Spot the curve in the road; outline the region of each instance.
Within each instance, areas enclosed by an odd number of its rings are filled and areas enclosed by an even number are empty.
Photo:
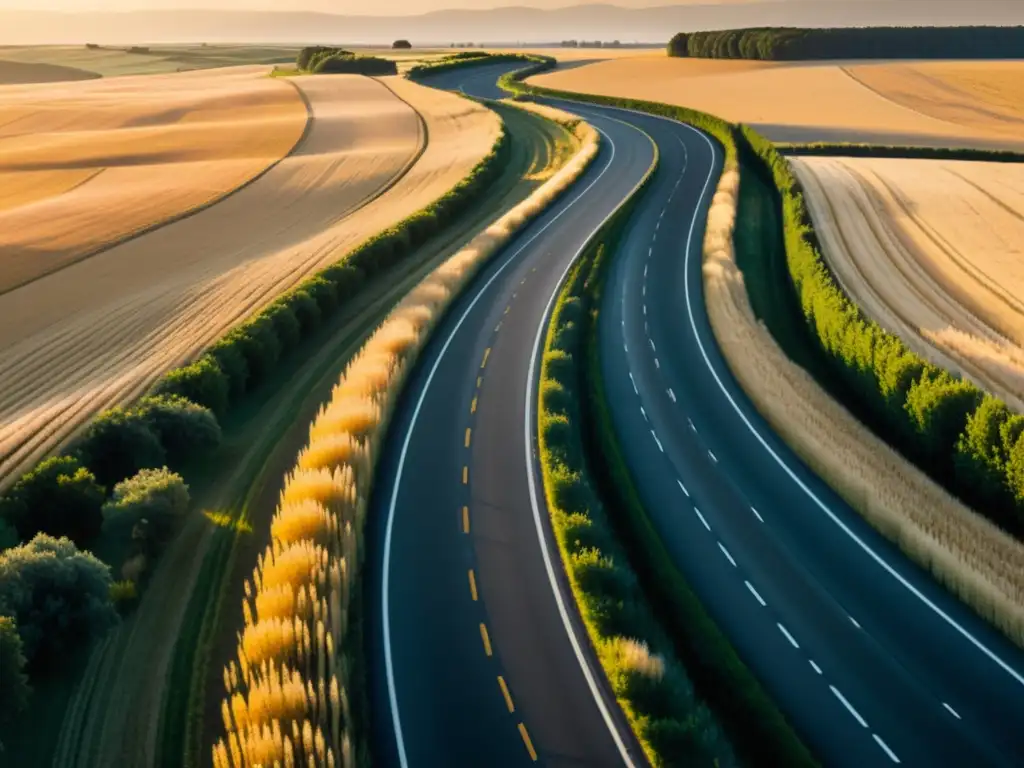
[[[396,416],[379,471],[378,492],[371,510],[371,559],[367,566],[373,749],[379,763],[400,766],[508,766],[530,763],[607,766],[643,764],[643,757],[606,686],[557,563],[546,520],[535,478],[529,369],[552,301],[571,263],[590,237],[626,198],[651,166],[655,148],[641,132],[613,118],[592,121],[605,136],[602,151],[595,163],[563,198],[515,237],[450,312],[418,364]]]

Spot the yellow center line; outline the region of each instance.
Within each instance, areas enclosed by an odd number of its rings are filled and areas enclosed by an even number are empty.
[[[475,413],[477,406],[478,398],[474,396],[471,406],[471,413]]]
[[[464,485],[468,485],[468,466],[464,466],[462,474],[462,481]]]
[[[478,601],[478,594],[474,572],[471,568],[468,572],[469,583],[470,585],[470,589],[473,601]]]
[[[462,516],[463,530],[465,534],[470,534],[470,526],[469,509],[467,505],[462,508]]]
[[[470,445],[471,439],[471,428],[467,428],[465,434],[465,446],[467,449]]]
[[[506,703],[509,712],[513,713],[515,710],[514,704],[507,685],[503,677],[499,675],[497,679]]]
[[[532,761],[536,762],[538,759],[537,753],[534,748],[524,723],[519,723],[518,728],[530,757]]]
[[[480,623],[480,631],[486,655],[489,657],[492,656],[492,649],[488,632],[485,623]]]
[[[485,368],[491,351],[489,346],[485,351],[481,365],[481,369]]]

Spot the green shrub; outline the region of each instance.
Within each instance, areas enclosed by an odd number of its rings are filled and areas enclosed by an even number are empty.
[[[83,467],[77,458],[68,455],[48,458],[19,479],[0,502],[0,517],[15,530],[20,541],[28,541],[41,532],[56,537],[65,536],[80,544],[87,544],[99,533],[102,522],[101,511],[105,493],[90,471]],[[6,546],[14,546],[9,540],[8,532]]]
[[[296,62],[298,69],[305,71],[310,70],[314,59],[328,55],[343,55],[352,56],[355,54],[342,48],[322,46],[309,46],[301,49],[297,57]]]
[[[76,452],[81,458],[83,464],[93,473],[100,484],[108,488],[143,469],[161,466],[166,462],[166,454],[157,434],[144,413],[119,407],[104,412],[92,422],[76,445]]]
[[[48,671],[77,650],[86,647],[117,622],[117,614],[110,599],[111,576],[109,567],[87,552],[79,551],[68,538],[57,539],[40,533],[27,544],[0,553],[0,613],[13,617],[22,641],[29,668],[36,672]]]
[[[126,579],[111,584],[110,591],[111,602],[120,615],[125,616],[135,607],[138,599],[138,589],[135,581]]]
[[[170,395],[182,397],[194,403],[208,408],[215,414],[219,416],[226,414],[230,401],[231,384],[228,377],[223,371],[215,358],[209,355],[205,355],[189,365],[172,370],[163,377],[153,389],[155,395]]]
[[[175,522],[187,512],[190,500],[188,487],[180,476],[165,468],[143,470],[133,477],[123,481],[115,486],[109,502],[104,505],[102,511],[105,526],[118,527],[133,527],[144,520],[157,531],[158,535],[164,536],[173,529]]]
[[[0,499],[0,552],[19,545],[21,541],[15,527],[2,516],[5,502]]]
[[[317,300],[305,285],[289,294],[280,301],[290,309],[299,325],[299,337],[304,339],[309,337],[320,327],[322,312]]]
[[[227,335],[213,344],[207,353],[217,364],[219,368],[227,378],[229,384],[230,402],[234,403],[248,391],[250,376],[248,365],[240,345],[236,342],[233,334],[230,331]]]
[[[20,713],[27,708],[31,692],[27,676],[24,671],[26,663],[22,640],[17,631],[15,620],[9,616],[0,615],[0,725],[10,725]],[[0,743],[0,753],[4,748]]]
[[[158,438],[168,461],[172,467],[181,467],[211,452],[219,446],[222,438],[220,427],[211,410],[181,397],[164,395],[144,398],[131,412],[139,414]]]
[[[324,321],[334,313],[338,305],[339,289],[335,282],[328,279],[325,275],[331,268],[310,279],[303,284],[303,291],[314,300],[319,311],[320,322]],[[354,268],[347,268],[346,272],[352,276],[347,279],[358,279],[358,274]]]
[[[300,323],[287,299],[280,299],[269,306],[261,313],[263,317],[269,318],[273,326],[277,338],[283,351],[292,349],[302,340],[302,329]]]

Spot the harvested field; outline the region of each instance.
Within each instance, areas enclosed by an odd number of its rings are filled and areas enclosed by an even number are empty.
[[[102,409],[138,396],[164,371],[191,358],[231,326],[320,268],[336,261],[366,238],[427,205],[464,177],[490,150],[501,126],[494,114],[468,101],[396,78],[375,80],[354,76],[321,76],[290,81],[305,93],[315,117],[309,134],[298,149],[254,183],[210,208],[25,285],[0,297],[0,434],[0,485],[6,484],[44,455],[67,442],[87,419]],[[430,142],[423,152],[425,137],[418,111],[427,124]]]
[[[243,68],[190,75],[138,77],[80,83],[0,88],[0,250],[0,294],[59,269],[113,243],[215,201],[249,181],[286,155],[303,135],[309,115],[297,90],[288,83],[265,78],[261,69]]]
[[[905,63],[846,66],[847,62],[772,62],[670,58],[663,55],[646,54],[614,59],[539,75],[528,82],[548,87],[672,103],[712,113],[727,120],[748,123],[770,139],[781,142],[853,142],[883,144],[993,148],[1024,148],[1020,123],[1008,122],[1009,106],[993,113],[990,105],[995,101],[1011,102],[1021,85],[1008,86],[1013,77],[1024,81],[1024,63],[988,62],[959,63],[935,62],[914,67],[930,77],[916,77],[909,86],[901,86]],[[954,88],[960,107],[940,107]],[[934,107],[919,109],[921,103],[931,103]]]
[[[0,59],[0,85],[39,83],[86,80],[98,77],[96,73],[76,68],[52,64],[19,62]]]
[[[792,163],[804,188],[825,256],[844,289],[866,313],[886,329],[899,335],[912,350],[935,364],[962,375],[1024,414],[1024,261],[1020,244],[1024,241],[1024,166],[998,163],[874,158],[796,158]]]
[[[704,286],[710,323],[726,362],[755,406],[794,451],[872,525],[945,586],[1019,645],[1024,645],[1024,545],[958,501],[880,439],[838,403],[805,370],[789,359],[754,313],[743,275],[738,267],[731,234],[736,222],[738,173],[728,170],[723,176],[710,213],[704,249]]]

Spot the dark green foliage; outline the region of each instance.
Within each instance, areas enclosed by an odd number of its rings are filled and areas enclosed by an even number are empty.
[[[213,412],[182,397],[166,395],[144,398],[134,409],[146,422],[159,439],[170,466],[180,468],[212,451],[221,444],[221,430]]]
[[[677,33],[668,43],[668,54],[675,57],[736,58],[767,60],[866,59],[986,59],[1017,58],[1024,47],[1024,27],[880,27],[819,29],[775,27]]]
[[[982,393],[970,383],[953,377],[945,371],[930,369],[914,383],[908,393],[905,406],[913,424],[921,438],[923,448],[937,463],[951,455],[959,437],[966,425],[969,416],[982,401]]]
[[[290,305],[288,298],[284,298],[276,301],[264,310],[262,315],[270,319],[273,325],[276,337],[283,351],[290,349],[299,343],[302,337],[301,325],[293,309]]]
[[[315,297],[309,290],[303,288],[294,291],[280,300],[293,314],[299,325],[298,334],[299,339],[309,338],[320,326],[322,311]]]
[[[393,42],[392,48],[396,50],[407,50],[412,48],[410,41],[404,39],[400,39]]]
[[[312,46],[303,48],[298,55],[296,63],[298,68],[303,71],[308,71],[312,69],[315,60],[328,56],[340,55],[341,56],[354,56],[352,52],[340,48],[323,46]]]
[[[398,71],[396,62],[386,59],[374,57],[338,54],[314,56],[309,71],[319,74],[358,74],[372,76],[396,75]]]
[[[105,495],[102,487],[97,484],[94,475],[81,465],[78,459],[70,456],[58,456],[44,460],[30,472],[21,477],[0,501],[0,517],[16,531],[21,541],[28,541],[41,532],[58,537],[65,536],[82,545],[92,540],[99,531],[102,523],[101,510]]]
[[[117,622],[117,614],[110,600],[110,568],[88,552],[80,552],[68,538],[58,539],[41,534],[25,545],[0,553],[0,613],[14,617],[30,670],[36,673],[50,670],[77,649],[86,646]]]
[[[784,155],[805,156],[881,157],[934,159],[948,159],[1014,163],[1024,162],[1024,153],[1018,151],[944,147],[929,147],[843,143],[811,143],[809,144],[776,144],[777,150]]]
[[[230,402],[234,402],[246,393],[248,388],[249,378],[249,369],[240,343],[236,342],[230,333],[211,346],[207,354],[216,362],[218,367],[226,377],[229,385]]]
[[[154,394],[159,395],[178,396],[210,409],[214,414],[221,415],[226,413],[229,405],[230,391],[230,382],[218,363],[211,355],[205,355],[193,363],[173,370],[164,376],[153,389]]]
[[[338,304],[339,291],[334,282],[326,278],[323,273],[310,279],[303,284],[301,290],[314,300],[318,309],[321,322],[332,315],[337,308]],[[302,322],[301,312],[297,311],[300,317],[300,322]]]
[[[145,520],[158,536],[166,536],[173,528],[175,521],[184,515],[188,508],[190,500],[188,487],[180,476],[163,468],[154,470],[144,470],[114,487],[111,499],[103,508],[104,525],[129,529]]]
[[[104,412],[93,421],[76,445],[76,452],[86,467],[93,473],[100,484],[108,488],[143,469],[162,466],[166,461],[166,453],[157,434],[144,413],[134,409],[130,410],[118,407]]]
[[[282,350],[281,342],[277,335],[273,322],[268,316],[258,315],[252,319],[228,333],[224,341],[231,343],[237,348],[244,360],[249,375],[246,385],[247,389],[257,385],[269,374],[280,357]]]
[[[26,660],[23,650],[23,643],[17,631],[15,620],[9,616],[0,615],[0,725],[9,725],[27,706],[31,691],[25,671]]]

